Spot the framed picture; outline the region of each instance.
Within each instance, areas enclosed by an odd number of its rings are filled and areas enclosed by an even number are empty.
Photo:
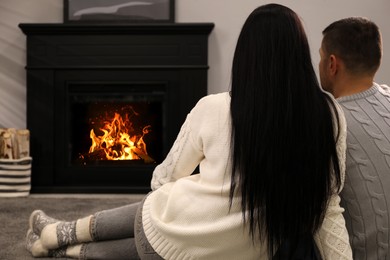
[[[96,23],[137,23],[135,22],[144,23],[144,22],[151,23],[174,23],[174,0],[64,0],[64,23],[76,22],[89,23],[87,22]]]

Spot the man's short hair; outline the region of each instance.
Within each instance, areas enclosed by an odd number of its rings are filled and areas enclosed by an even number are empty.
[[[351,17],[335,21],[322,31],[323,37],[322,47],[326,55],[333,54],[341,58],[349,72],[353,74],[367,74],[372,75],[376,73],[380,65],[382,53],[381,36],[378,26],[374,22],[362,17]]]

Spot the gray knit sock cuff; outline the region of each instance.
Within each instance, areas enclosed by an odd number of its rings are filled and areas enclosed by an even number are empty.
[[[88,243],[83,243],[81,246],[79,258],[80,260],[84,260],[87,259],[87,249]]]
[[[60,247],[68,245],[73,245],[78,243],[77,237],[76,234],[76,221],[72,221],[74,222],[61,222],[57,225],[56,229],[58,245]]]
[[[99,239],[98,230],[97,232],[96,224],[96,220],[100,213],[99,211],[98,213],[96,213],[91,217],[89,229],[92,240],[93,241],[98,241]]]

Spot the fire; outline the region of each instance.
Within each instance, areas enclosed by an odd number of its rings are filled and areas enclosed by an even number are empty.
[[[134,132],[133,125],[126,113],[124,121],[120,114],[116,113],[112,121],[105,121],[103,127],[99,129],[104,133],[98,137],[92,128],[90,132],[90,137],[92,141],[89,151],[90,154],[104,151],[106,161],[107,160],[143,160],[148,163],[155,161],[148,156],[146,144],[143,137],[151,131],[151,126],[149,125],[143,127],[142,134],[129,134]]]

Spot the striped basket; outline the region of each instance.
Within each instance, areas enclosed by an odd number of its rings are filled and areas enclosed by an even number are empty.
[[[28,196],[30,192],[31,186],[31,167],[32,157],[26,157],[21,159],[0,159],[0,197],[21,197]]]

